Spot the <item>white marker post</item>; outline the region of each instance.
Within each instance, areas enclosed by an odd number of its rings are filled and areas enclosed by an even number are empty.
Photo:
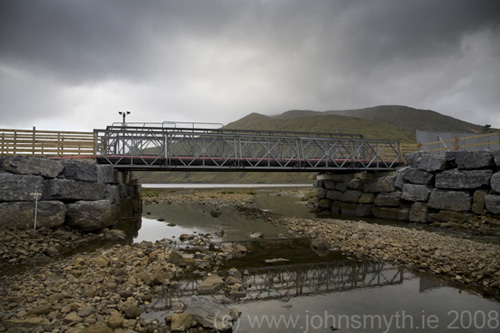
[[[34,230],[36,230],[37,222],[37,209],[39,197],[41,196],[41,193],[32,193],[30,194],[34,197],[35,201],[34,218]]]

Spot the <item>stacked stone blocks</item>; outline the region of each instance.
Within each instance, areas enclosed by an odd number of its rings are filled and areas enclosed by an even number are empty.
[[[463,222],[474,216],[491,215],[499,219],[500,211],[500,152],[479,151],[471,152],[467,151],[447,152],[445,156],[440,156],[424,151],[407,155],[407,165],[394,172],[343,174],[318,174],[315,181],[315,192],[318,210],[329,212],[333,215],[352,215],[362,217],[374,216],[380,218],[423,223],[434,222]]]
[[[36,207],[38,227],[54,227],[66,225],[86,231],[98,230],[116,224],[123,214],[130,215],[141,210],[140,199],[140,185],[132,184],[128,174],[115,171],[112,166],[101,166],[89,161],[57,160],[42,158],[19,156],[0,158],[0,227],[34,228],[35,193],[40,193]]]

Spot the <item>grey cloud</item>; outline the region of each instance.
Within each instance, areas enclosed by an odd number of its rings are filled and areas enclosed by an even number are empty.
[[[498,108],[500,98],[493,92],[499,89],[498,65],[490,59],[500,58],[500,50],[490,45],[500,45],[500,2],[496,0],[340,0],[255,0],[247,1],[213,0],[138,1],[128,0],[46,0],[42,1],[4,0],[0,2],[0,76],[0,113],[17,108],[27,115],[31,100],[37,107],[52,110],[47,115],[51,117],[69,104],[65,95],[70,87],[83,87],[93,91],[114,82],[111,100],[123,93],[123,104],[143,105],[159,110],[168,107],[207,110],[222,121],[230,121],[253,111],[264,113],[281,112],[288,108],[333,109],[363,107],[379,104],[405,104],[421,108],[442,107],[436,111],[458,116],[467,115],[463,99],[476,101],[475,109],[486,113]],[[25,85],[22,98],[17,95],[12,80]],[[79,96],[80,108],[85,108],[86,99]]]

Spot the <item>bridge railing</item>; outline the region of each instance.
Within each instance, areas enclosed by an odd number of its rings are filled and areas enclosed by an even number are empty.
[[[127,123],[127,130],[122,126],[111,126],[104,130],[98,130],[94,132],[56,131],[34,129],[0,129],[0,156],[15,155],[32,155],[42,157],[94,157],[106,160],[107,157],[122,155],[123,159],[119,163],[115,160],[113,164],[121,164],[128,159],[144,158],[141,163],[154,164],[169,162],[171,166],[174,161],[184,167],[194,167],[196,162],[208,165],[226,167],[233,163],[233,168],[247,164],[252,168],[271,167],[273,163],[284,168],[322,166],[319,160],[323,157],[323,164],[333,167],[347,167],[348,161],[357,158],[362,158],[365,165],[384,165],[389,162],[403,160],[406,153],[419,150],[417,144],[400,144],[394,141],[382,141],[364,140],[363,135],[346,134],[290,132],[280,131],[233,130],[196,127],[185,128],[169,126],[169,121],[148,126],[143,125],[134,127]],[[199,160],[189,160],[189,156],[198,156]],[[367,162],[365,158],[372,156]],[[302,158],[301,163],[296,161]]]
[[[316,170],[364,168],[383,169],[394,168],[403,163],[400,143],[396,141],[366,140],[362,136],[350,135],[341,136],[329,133],[283,132],[269,131],[175,128],[111,126],[104,130],[95,130],[97,159],[102,163],[112,164],[120,168],[145,169],[156,168],[184,170],[195,169],[217,169],[292,170]]]
[[[31,130],[22,129],[0,129],[0,156],[13,155],[55,156],[59,157],[68,156],[95,157],[95,146],[96,148],[94,133],[90,132],[62,131],[37,130],[35,126]]]

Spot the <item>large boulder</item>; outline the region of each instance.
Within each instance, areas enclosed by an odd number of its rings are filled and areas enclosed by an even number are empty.
[[[0,226],[5,227],[14,227],[20,229],[30,229],[34,228],[35,203],[31,202],[5,202],[0,204]],[[47,227],[51,228],[59,226],[65,223],[66,207],[62,202],[56,201],[39,201],[36,207],[36,228]]]
[[[44,188],[44,180],[41,176],[27,175],[21,175],[6,173],[0,173],[0,201],[34,201],[35,197],[34,193],[42,193]]]
[[[170,324],[170,330],[173,332],[185,332],[192,326],[193,320],[192,316],[189,314],[185,312],[181,313],[174,313],[166,319]]]
[[[319,234],[316,238],[312,240],[310,245],[312,249],[320,251],[326,251],[330,248],[330,244],[328,239],[325,235],[321,234]]]
[[[95,164],[88,162],[83,162],[73,161],[62,161],[64,168],[61,173],[60,177],[70,180],[89,182],[93,182],[93,183],[97,182],[97,167]]]
[[[374,202],[375,206],[397,207],[401,206],[401,200],[402,192],[397,191],[399,192],[382,193],[378,194]]]
[[[500,194],[500,172],[497,172],[491,177],[490,182],[491,189],[495,192]]]
[[[424,223],[427,222],[427,217],[428,211],[427,204],[422,202],[416,202],[410,207],[409,216],[409,221],[412,222]]]
[[[435,189],[431,193],[428,203],[428,207],[430,208],[460,212],[461,211],[467,211],[471,209],[471,203],[472,199],[469,193],[460,191],[447,191]]]
[[[493,166],[493,156],[490,152],[486,151],[457,151],[453,153],[455,160],[458,169],[475,169],[488,168]]]
[[[494,162],[498,170],[499,168],[500,170],[500,150],[496,151],[492,153]]]
[[[403,187],[403,191],[401,197],[401,199],[409,201],[427,201],[429,197],[432,190],[429,186],[423,185],[405,184]]]
[[[67,207],[67,213],[66,224],[75,228],[87,231],[99,230],[117,223],[117,221],[113,213],[112,203],[108,200],[100,200],[96,201],[80,201],[66,205]]]
[[[203,297],[199,297],[193,296],[185,311],[185,312],[190,314],[195,321],[206,328],[215,329],[219,331],[226,331],[232,328],[232,319],[230,309],[223,305],[218,303],[211,299]]]
[[[500,214],[500,195],[496,195],[490,194],[485,196],[485,204],[486,208],[490,213],[495,214]]]
[[[62,200],[66,201],[83,200],[93,201],[106,199],[108,193],[108,189],[106,185],[100,184],[60,179],[47,180],[43,196],[44,200]]]
[[[340,200],[344,202],[348,202],[355,203],[359,202],[359,200],[363,192],[355,190],[348,190],[344,193],[340,192],[341,194],[341,198]]]
[[[101,184],[110,184],[117,183],[117,178],[115,174],[116,172],[113,165],[97,165],[97,182]]]
[[[446,165],[446,161],[444,156],[435,155],[427,151],[420,151],[411,153],[406,156],[407,161],[409,165],[415,168],[429,172],[433,172],[445,169]]]
[[[343,193],[337,190],[328,190],[326,194],[326,198],[333,200],[338,201],[342,200],[343,194]]]
[[[364,193],[365,192],[371,192],[375,193],[384,192],[392,192],[396,189],[395,188],[394,184],[395,178],[394,176],[386,176],[382,177],[367,181],[364,185],[363,188]]]
[[[341,213],[340,214],[340,215],[349,216],[355,216],[356,212],[357,208],[358,210],[359,205],[355,203],[348,203],[335,201],[331,206],[332,215],[333,214]]]
[[[473,213],[478,214],[482,214],[485,207],[485,197],[488,193],[488,190],[485,189],[475,190],[473,197],[473,201],[471,209]]]
[[[354,213],[355,216],[360,217],[367,217],[372,216],[371,210],[373,206],[373,204],[369,203],[360,203],[357,207]]]
[[[53,178],[57,177],[64,168],[62,164],[58,161],[41,158],[22,156],[12,156],[4,159],[2,165],[4,170],[12,173],[24,175],[39,175],[46,178]]]
[[[407,168],[404,173],[403,176],[404,180],[413,184],[428,185],[432,184],[434,180],[434,174],[426,171],[414,168]]]
[[[224,281],[221,277],[216,274],[212,274],[204,280],[199,283],[198,288],[198,294],[202,295],[207,294],[212,294],[216,292],[221,288],[224,286]]]
[[[460,170],[454,169],[452,170],[447,170],[437,174],[435,178],[435,187],[445,189],[475,189],[479,188],[483,186],[488,186],[493,173],[492,170]]]

